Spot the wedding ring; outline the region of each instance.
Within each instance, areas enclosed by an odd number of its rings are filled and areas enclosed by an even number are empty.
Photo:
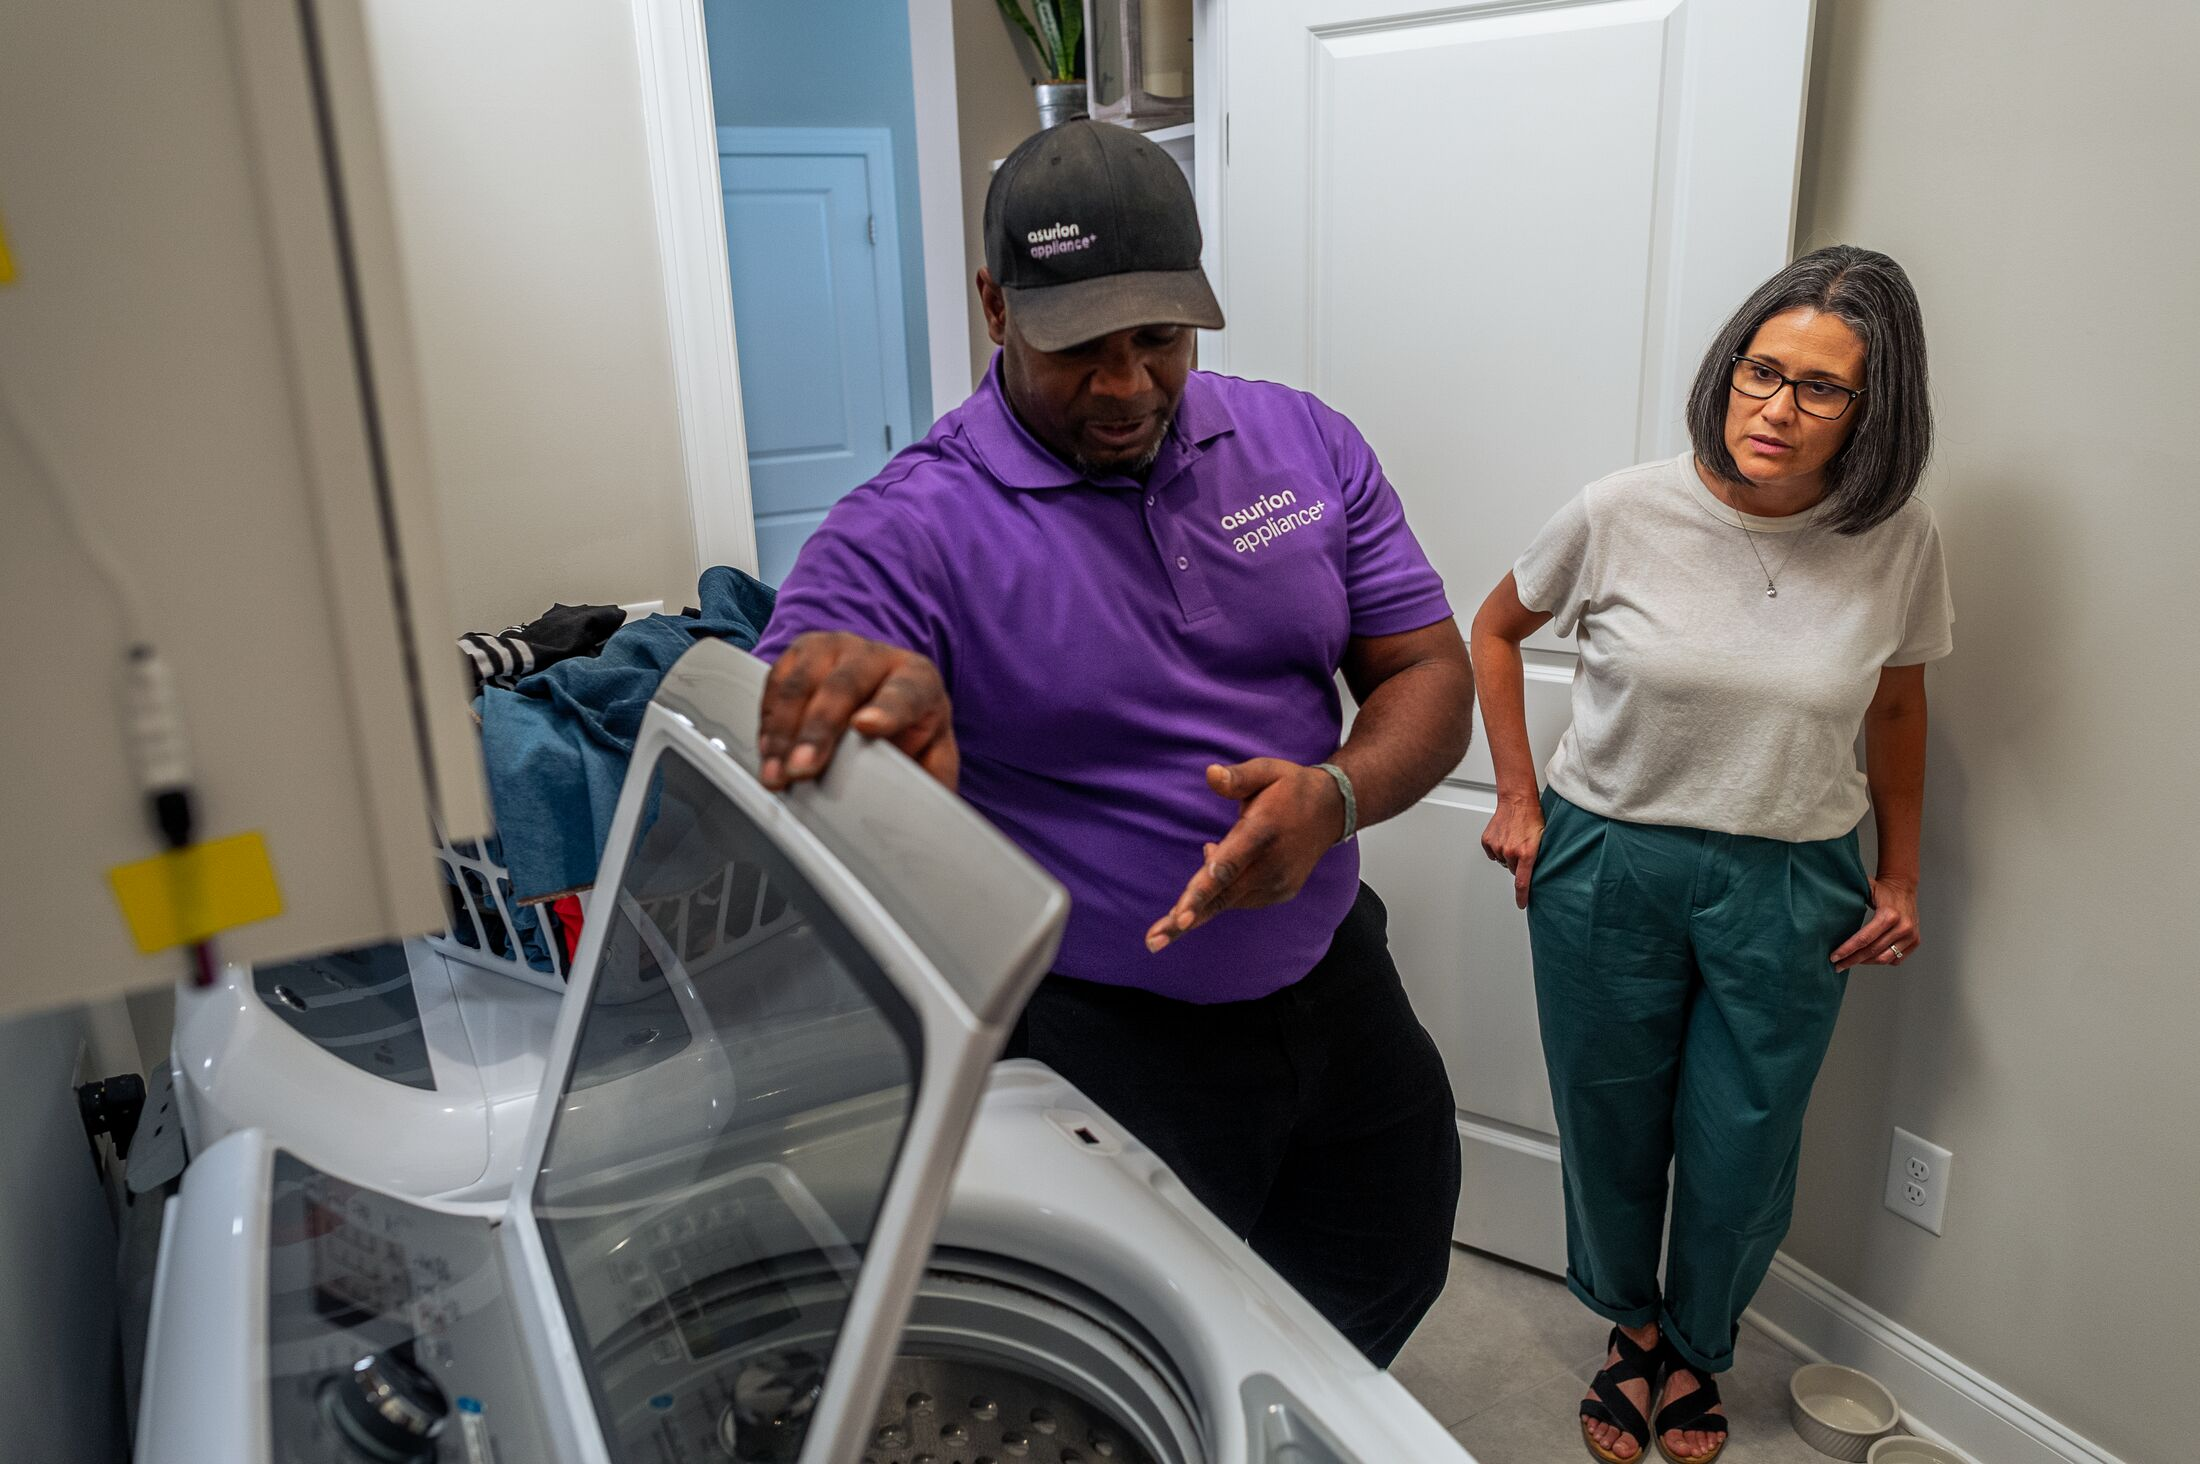
[[[1897,962],[1903,959],[1904,952],[1897,947],[1891,946],[1887,948],[1885,955],[1891,960]]]

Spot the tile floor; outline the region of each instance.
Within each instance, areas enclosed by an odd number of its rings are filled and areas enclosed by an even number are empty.
[[[1575,1408],[1603,1357],[1607,1324],[1587,1311],[1555,1279],[1455,1246],[1446,1290],[1393,1366],[1393,1373],[1476,1457],[1480,1464],[1580,1464],[1589,1458],[1580,1441]],[[1720,1380],[1734,1434],[1720,1464],[1827,1464],[1827,1459],[1795,1436],[1788,1422],[1786,1383],[1802,1360],[1745,1323],[1737,1349],[1737,1366]]]

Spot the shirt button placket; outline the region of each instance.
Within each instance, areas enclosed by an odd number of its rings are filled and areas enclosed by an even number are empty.
[[[1181,526],[1159,509],[1159,494],[1149,492],[1145,497],[1147,527],[1155,548],[1161,552],[1165,563],[1173,563],[1177,573],[1172,584],[1180,610],[1188,620],[1201,619],[1215,608],[1202,576],[1193,565]]]

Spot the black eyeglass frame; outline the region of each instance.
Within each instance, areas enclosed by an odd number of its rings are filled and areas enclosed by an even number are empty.
[[[1820,378],[1794,378],[1786,376],[1767,363],[1740,352],[1730,357],[1730,389],[1753,400],[1768,401],[1776,397],[1782,389],[1789,389],[1797,410],[1818,420],[1836,421],[1845,416],[1867,389],[1851,388]],[[1793,389],[1806,382],[1845,393],[1847,399],[1839,411],[1829,418],[1802,405],[1800,394]],[[1761,396],[1743,389],[1733,378],[1731,366],[1746,362],[1777,377],[1781,384],[1772,391]]]

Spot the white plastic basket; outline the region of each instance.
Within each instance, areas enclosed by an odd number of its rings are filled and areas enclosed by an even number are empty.
[[[562,992],[571,974],[557,917],[546,904],[524,905],[517,901],[507,872],[474,841],[452,841],[436,830],[436,856],[443,868],[450,923],[446,931],[423,938],[434,951],[483,970]],[[686,892],[642,902],[632,913],[663,935],[673,959],[692,970],[725,958],[799,923],[799,915],[770,883],[746,865],[731,861]]]
[[[486,971],[562,992],[571,972],[556,917],[546,904],[523,906],[515,899],[508,873],[474,841],[453,841],[436,829],[436,858],[442,867],[449,926],[444,933],[425,936],[426,944],[441,954]]]

